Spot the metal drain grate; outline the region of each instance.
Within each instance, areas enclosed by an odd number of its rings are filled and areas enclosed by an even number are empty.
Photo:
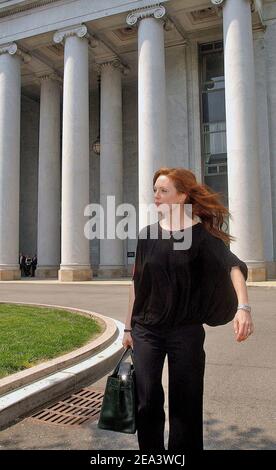
[[[100,411],[104,393],[104,390],[84,388],[69,397],[52,405],[47,407],[31,416],[33,419],[50,424],[60,425],[65,426],[80,425],[88,421],[94,421],[98,418]]]

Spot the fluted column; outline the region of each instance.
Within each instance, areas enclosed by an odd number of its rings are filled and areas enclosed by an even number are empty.
[[[89,251],[89,241],[84,234],[84,227],[87,220],[84,215],[85,208],[89,202],[89,93],[88,70],[88,40],[86,39],[87,29],[83,24],[73,28],[68,28],[58,32],[54,36],[54,41],[58,43],[64,41],[64,76],[63,99],[63,127],[62,150],[62,206],[61,229],[61,264],[59,274],[59,281],[68,281],[89,280],[92,276]]]
[[[259,174],[256,111],[255,72],[254,67],[251,10],[251,2],[247,0],[226,0],[223,9],[224,48],[225,74],[226,120],[227,135],[229,210],[233,217],[230,221],[230,233],[238,239],[231,245],[231,249],[248,264],[249,271],[249,280],[264,280],[266,276],[264,260],[263,235],[261,212],[260,179]]]
[[[5,44],[0,46],[0,281],[20,279],[19,260],[19,190],[20,168],[20,139],[21,83],[20,60],[16,43]]]
[[[146,9],[135,11],[128,15],[127,20],[127,25],[133,25],[138,22],[138,116],[139,176],[139,229],[148,224],[146,217],[146,212],[141,204],[153,204],[153,189],[152,180],[155,171],[166,164],[166,151],[167,147],[166,138],[167,129],[166,116],[166,100],[165,67],[163,18],[165,14],[165,9],[162,5]]]
[[[276,261],[273,261],[273,213],[272,190],[272,170],[270,165],[271,145],[269,132],[267,74],[267,58],[263,51],[266,50],[266,41],[264,38],[265,34],[264,30],[253,31],[254,52],[255,72],[257,117],[259,161],[259,169],[261,185],[260,189],[262,201],[262,219],[264,243],[264,253],[268,278],[272,278],[276,276]]]
[[[124,256],[124,249],[123,240],[119,239],[115,233],[115,238],[113,238],[112,229],[110,225],[110,220],[115,220],[115,228],[116,226],[116,218],[112,219],[108,216],[107,207],[108,197],[112,196],[115,197],[114,204],[114,209],[123,202],[123,156],[122,133],[122,86],[121,81],[122,67],[119,61],[116,60],[111,62],[105,63],[100,65],[101,75],[101,128],[100,132],[101,138],[100,169],[100,202],[105,214],[104,225],[105,238],[100,240],[100,264],[98,272],[98,277],[116,277],[125,275]]]
[[[48,76],[41,77],[40,114],[39,147],[39,166],[38,189],[38,229],[37,250],[38,266],[36,274],[40,278],[57,277],[60,263],[60,84],[57,77]]]

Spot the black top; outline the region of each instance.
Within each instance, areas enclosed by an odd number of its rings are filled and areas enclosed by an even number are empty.
[[[248,273],[247,265],[237,257],[222,240],[210,234],[201,222],[196,224],[191,227],[175,232],[164,230],[158,222],[142,229],[139,234],[136,253],[134,272],[133,276],[135,293],[135,299],[132,312],[131,326],[133,327],[136,322],[149,327],[164,328],[189,324],[200,324],[205,323],[212,326],[224,324],[232,320],[236,312],[238,302],[236,293],[231,278],[230,273],[232,266],[239,266],[246,281]],[[185,241],[187,249],[175,249],[180,243],[182,248]],[[188,244],[191,238],[192,243]],[[155,238],[151,235],[155,233]]]

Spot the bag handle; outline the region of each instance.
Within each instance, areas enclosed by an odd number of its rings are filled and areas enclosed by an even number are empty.
[[[121,357],[114,370],[113,374],[116,376],[119,370],[120,365],[123,359],[125,359],[130,353],[131,355],[132,363],[133,361],[133,350],[129,345],[124,351]]]

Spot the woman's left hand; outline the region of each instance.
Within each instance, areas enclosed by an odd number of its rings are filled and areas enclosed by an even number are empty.
[[[234,318],[234,329],[236,336],[236,340],[239,342],[246,340],[254,331],[254,327],[251,315],[248,311],[240,309],[238,309],[236,314]]]

